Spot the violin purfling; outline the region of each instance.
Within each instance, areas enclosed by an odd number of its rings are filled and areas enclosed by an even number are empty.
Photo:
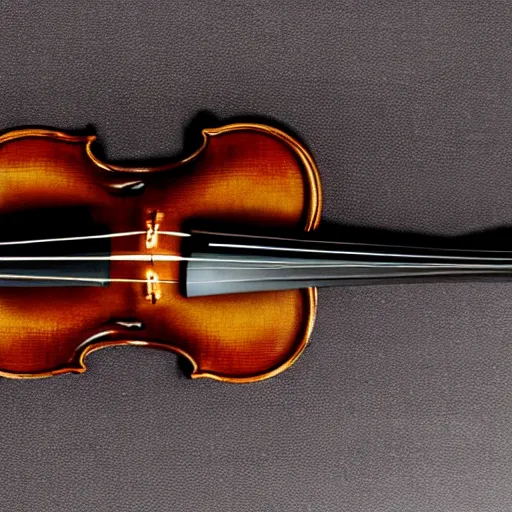
[[[228,382],[253,382],[276,375],[291,365],[306,347],[314,324],[317,301],[316,287],[430,277],[511,276],[512,254],[504,252],[373,245],[314,239],[311,235],[319,224],[322,200],[318,170],[310,153],[296,138],[275,127],[261,124],[238,123],[203,130],[203,144],[186,158],[155,167],[127,167],[105,162],[95,152],[96,136],[41,129],[10,130],[0,137],[0,376],[15,378],[45,377],[69,372],[84,373],[87,354],[108,346],[133,345],[170,350],[189,361],[193,378],[207,377]]]

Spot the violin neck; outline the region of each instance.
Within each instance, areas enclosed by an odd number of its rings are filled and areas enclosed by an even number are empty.
[[[512,252],[377,245],[244,235],[238,235],[195,231],[188,240],[185,292],[188,297],[236,293],[361,284],[395,282],[414,282],[426,279],[434,280],[495,278],[512,276]]]

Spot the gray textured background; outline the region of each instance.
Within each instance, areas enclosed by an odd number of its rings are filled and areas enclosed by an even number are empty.
[[[180,373],[174,355],[139,349],[111,349],[89,356],[87,374],[34,381],[0,381],[0,508],[6,511],[207,511],[492,512],[512,510],[512,284],[427,284],[321,290],[318,320],[310,347],[292,369],[267,382],[242,386],[188,380]],[[95,125],[109,160],[173,156],[182,149],[184,128],[199,111],[207,110],[219,117],[262,114],[291,126],[309,146],[320,168],[325,194],[324,218],[331,223],[441,235],[458,235],[512,224],[512,10],[509,3],[487,1],[389,2],[237,0],[137,1],[12,1],[0,2],[0,127],[41,124],[68,130]]]

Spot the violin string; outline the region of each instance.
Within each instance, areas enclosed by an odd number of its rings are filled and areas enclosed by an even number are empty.
[[[84,277],[62,276],[38,276],[19,274],[12,274],[6,273],[0,275],[0,279],[11,280],[56,281],[72,281],[98,283],[100,284],[108,282],[129,283],[147,283],[147,279],[139,278],[100,278]],[[422,265],[404,264],[394,266],[393,269],[416,270],[434,270],[438,273],[449,273],[456,269],[459,273],[470,273],[474,270],[497,270],[496,266],[488,265],[475,265],[465,264],[461,265],[439,264],[428,264]],[[278,280],[283,281],[297,279],[293,276],[259,276],[252,278],[228,279],[190,281],[190,283],[227,283],[246,282],[267,281]],[[380,268],[380,264],[369,263],[367,264],[331,265],[322,265],[322,267],[329,268],[345,267],[364,270]],[[354,274],[347,276],[334,275],[330,276],[321,276],[321,279],[334,279],[353,278]],[[178,284],[178,280],[165,280],[158,280],[162,284]],[[512,270],[512,265],[501,266],[500,269]],[[292,268],[312,268],[317,266],[305,265]],[[200,268],[196,270],[207,270],[207,268]],[[240,267],[242,270],[246,268]],[[267,269],[263,267],[260,269]]]
[[[496,268],[496,264],[484,263],[441,263],[437,262],[423,263],[369,262],[359,262],[351,260],[321,263],[304,263],[304,261],[288,261],[280,259],[272,260],[242,260],[235,258],[188,257],[166,254],[126,254],[122,255],[88,256],[12,256],[0,257],[0,262],[42,262],[95,261],[142,262],[179,262],[186,261],[218,263],[229,263],[240,264],[244,266],[232,267],[215,266],[209,267],[199,267],[198,270],[211,270],[215,269],[232,270],[254,270],[300,268],[333,268],[356,267],[368,268],[381,267],[406,268],[448,267],[465,268]],[[498,268],[505,268],[512,265],[512,259],[508,258],[496,259],[503,262]],[[249,265],[260,265],[255,267]]]
[[[329,240],[308,239],[308,243],[317,244],[342,245],[372,247],[380,247],[386,250],[390,249],[425,250],[434,252],[467,252],[469,248],[434,247],[430,247],[414,245],[384,244],[360,242],[337,241]],[[240,238],[244,238],[262,240],[274,240],[296,242],[304,242],[305,239],[295,238],[245,234],[235,233],[223,233],[220,235]],[[504,249],[498,250],[487,249],[483,250],[475,250],[472,252],[507,254],[511,252]],[[195,232],[199,234],[214,235],[218,236],[220,233],[202,230]]]
[[[79,236],[55,238],[39,239],[33,239],[17,241],[4,241],[0,242],[0,246],[4,246],[23,245],[41,243],[65,242],[72,241],[81,241],[97,239],[101,239],[123,237],[139,235],[145,235],[147,231],[133,231],[129,232],[124,232],[103,234],[97,235]],[[176,231],[158,231],[159,234],[167,236],[184,237],[188,237],[192,234]]]
[[[325,254],[353,256],[390,257],[413,258],[438,259],[447,260],[481,260],[483,259],[491,261],[512,261],[512,257],[501,257],[463,256],[441,255],[398,253],[357,251],[337,250],[328,250],[305,248],[280,247],[256,245],[233,244],[219,243],[209,243],[209,247],[215,247],[225,249],[241,249],[262,251],[282,251],[287,252]]]
[[[240,267],[214,266],[209,267],[203,266],[196,266],[193,271],[226,270],[264,270],[299,269],[334,268],[358,268],[365,269],[384,268],[388,267],[394,269],[437,269],[441,268],[450,269],[487,269],[491,270],[498,269],[512,269],[512,264],[506,264],[497,266],[489,264],[464,264],[442,263],[409,264],[407,263],[396,264],[390,263],[374,263],[370,262],[362,263],[353,263],[355,262],[345,263],[340,262],[329,264],[295,264],[268,266],[261,267],[253,266]],[[214,260],[218,262],[223,260]],[[192,259],[195,261],[200,259]]]
[[[397,269],[401,268],[414,269],[439,268],[494,269],[498,268],[503,269],[512,268],[512,264],[504,264],[497,266],[492,264],[464,263],[459,264],[447,263],[425,263],[421,264],[409,263],[369,262],[342,262],[306,264],[302,262],[292,262],[272,261],[264,262],[256,260],[246,260],[247,266],[201,266],[194,269],[199,271],[216,270],[269,270],[292,269],[339,268],[390,268]],[[171,255],[115,255],[113,256],[100,256],[84,257],[80,256],[66,257],[0,257],[0,262],[29,262],[52,261],[58,262],[75,261],[109,261],[132,262],[177,262],[186,261],[218,263],[240,263],[240,260],[193,257],[183,257]]]
[[[174,231],[163,231],[159,230],[157,233],[169,236],[182,237],[190,237],[193,236],[189,233]]]
[[[11,280],[56,281],[63,281],[70,282],[68,281],[88,282],[102,284],[108,282],[131,283],[148,283],[147,279],[137,278],[132,279],[130,278],[98,278],[63,276],[37,276],[27,275],[5,274],[0,274],[0,279]],[[180,282],[177,280],[159,280],[159,283],[166,284],[176,284]]]
[[[9,280],[28,280],[51,281],[84,282],[88,282],[101,284],[106,283],[148,283],[147,279],[137,278],[94,278],[63,276],[38,276],[5,274],[0,274],[0,279]],[[191,284],[224,283],[238,283],[268,281],[273,281],[277,278],[266,276],[264,277],[229,279],[203,280],[197,281],[187,281]],[[344,276],[336,275],[321,276],[321,280],[350,279],[358,276],[352,275]],[[436,275],[448,275],[453,271],[446,269],[436,269]],[[179,280],[158,280],[159,284],[179,284]],[[296,280],[297,278],[293,276],[284,276],[278,278],[279,281]],[[472,274],[471,269],[461,270],[457,274]],[[393,274],[394,278],[401,275]]]
[[[132,254],[127,254],[123,255],[87,256],[14,256],[0,257],[0,262],[34,262],[53,261],[57,262],[78,261],[109,261],[132,262],[168,262],[191,261],[222,262],[220,263],[240,263],[240,259],[225,259],[194,257],[186,257],[175,255]],[[292,265],[297,262],[292,261],[272,260],[263,261],[259,260],[247,260],[243,263],[254,264],[279,264],[283,265],[288,264]]]

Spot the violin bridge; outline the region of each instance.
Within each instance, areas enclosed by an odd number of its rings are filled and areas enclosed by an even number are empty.
[[[146,274],[146,281],[147,279],[146,288],[146,299],[154,305],[162,296],[160,284],[158,276],[153,270],[148,270]]]
[[[163,214],[155,210],[149,212],[149,217],[146,222],[146,249],[152,249],[157,247],[158,241],[158,232],[163,216]]]

